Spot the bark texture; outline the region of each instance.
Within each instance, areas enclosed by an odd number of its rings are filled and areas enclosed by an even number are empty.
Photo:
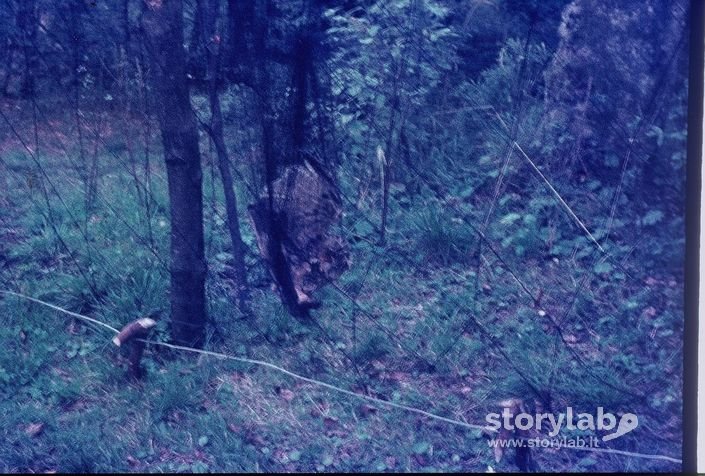
[[[171,270],[171,311],[172,337],[176,342],[186,345],[201,345],[203,341],[205,320],[205,287],[206,267],[204,248],[202,190],[202,174],[196,121],[190,106],[189,92],[186,75],[183,28],[182,2],[178,0],[147,0],[142,19],[142,27],[152,62],[153,89],[160,127],[168,178],[171,225]]]

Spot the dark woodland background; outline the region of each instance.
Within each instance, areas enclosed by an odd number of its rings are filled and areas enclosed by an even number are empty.
[[[266,361],[352,391],[479,425],[504,399],[518,399],[534,411],[583,410],[638,414],[640,427],[605,447],[678,458],[681,451],[683,288],[688,45],[688,1],[636,0],[256,0],[2,0],[0,8],[0,289],[29,295],[120,328],[141,316],[158,321],[150,338]],[[104,330],[14,295],[0,294],[0,471],[487,471],[678,471],[679,463],[614,454],[551,449],[534,451],[529,460],[492,452],[487,434],[375,405],[258,367],[147,345],[140,378],[128,371],[128,352],[113,346]]]

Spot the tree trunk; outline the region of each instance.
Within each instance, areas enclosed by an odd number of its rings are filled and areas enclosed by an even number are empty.
[[[238,303],[243,313],[248,313],[249,305],[249,288],[245,263],[245,246],[241,237],[237,200],[235,195],[228,154],[223,137],[223,130],[218,93],[211,91],[211,109],[212,113],[211,126],[212,138],[214,142],[218,158],[218,166],[222,181],[226,206],[227,222],[232,244],[235,273],[235,278],[238,290]]]
[[[252,58],[253,39],[255,35],[255,29],[256,2],[249,0],[228,0],[227,6],[228,24],[228,44],[226,50],[227,60],[226,62],[232,69],[239,70],[247,69],[241,67],[243,60]]]
[[[32,98],[35,93],[35,78],[37,68],[38,56],[36,36],[37,30],[37,12],[35,0],[25,0],[17,3],[17,24],[22,36],[22,44],[25,62],[25,69],[20,92],[22,97],[28,98]]]
[[[208,19],[205,30],[211,35],[210,39],[204,37],[202,41],[207,41],[205,48],[208,53],[209,95],[211,114],[211,123],[208,131],[216,148],[218,160],[218,166],[222,181],[227,215],[227,223],[232,244],[238,304],[242,313],[250,315],[249,306],[250,297],[245,262],[245,246],[241,237],[237,200],[234,189],[227,148],[224,140],[223,125],[220,101],[217,89],[221,70],[220,60],[221,60],[222,45],[216,23],[219,4],[219,0],[211,0],[208,10],[202,12],[201,18]]]
[[[186,80],[185,55],[183,44],[182,2],[178,0],[153,0],[148,2],[142,18],[142,26],[153,67],[153,92],[157,107],[167,171],[171,222],[171,308],[172,336],[176,342],[187,345],[199,345],[203,343],[205,319],[205,286],[206,266],[204,252],[202,181],[197,125],[190,106],[189,92]]]

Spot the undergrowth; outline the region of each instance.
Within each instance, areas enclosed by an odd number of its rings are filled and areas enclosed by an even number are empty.
[[[647,453],[679,454],[677,422],[661,416],[678,414],[679,359],[663,347],[655,348],[651,339],[673,340],[676,317],[657,312],[652,323],[642,317],[662,304],[635,289],[618,301],[607,298],[621,291],[625,279],[615,274],[592,276],[586,295],[579,295],[570,319],[562,321],[563,337],[556,335],[545,313],[560,317],[566,303],[547,297],[538,305],[517,291],[515,280],[500,262],[478,264],[476,239],[453,213],[427,209],[404,228],[400,214],[391,216],[398,240],[411,239],[417,245],[386,252],[369,240],[360,240],[353,246],[353,262],[360,263],[339,284],[356,299],[356,305],[331,288],[320,292],[325,305],[306,323],[288,317],[266,282],[253,290],[253,316],[242,316],[217,268],[228,246],[223,227],[214,214],[207,217],[210,270],[208,285],[210,323],[208,348],[267,361],[359,393],[410,405],[463,421],[481,424],[502,398],[516,397],[560,411],[568,405],[591,412],[596,401],[612,411],[639,411],[640,423],[660,437],[626,436],[619,447]],[[383,407],[292,379],[267,369],[149,346],[142,362],[147,374],[139,383],[126,377],[126,353],[112,345],[110,333],[33,303],[6,296],[0,302],[4,323],[0,330],[0,420],[0,471],[105,471],[452,471],[514,468],[509,459],[496,464],[485,434]],[[55,207],[52,220],[71,253],[63,250],[47,220],[37,218],[48,211],[39,201],[26,206],[35,212],[17,218],[24,234],[12,249],[10,270],[3,271],[3,286],[97,318],[118,328],[135,318],[148,315],[159,321],[153,339],[168,340],[167,272],[164,266],[167,220],[161,211],[151,217],[154,245],[135,237],[131,227],[144,226],[140,205],[126,195],[111,204],[122,218],[99,206],[79,224]],[[560,455],[536,452],[537,463],[547,470],[665,470],[668,463],[564,451]],[[558,259],[520,270],[522,280],[533,282],[567,273]],[[500,221],[503,226],[533,225],[531,218],[509,216]],[[662,300],[677,299],[678,291],[664,275]],[[646,402],[624,392],[647,389]],[[106,196],[120,196],[109,182],[101,192]],[[155,193],[163,196],[163,182],[156,182]],[[627,377],[640,384],[625,389]],[[248,266],[259,266],[252,255]]]

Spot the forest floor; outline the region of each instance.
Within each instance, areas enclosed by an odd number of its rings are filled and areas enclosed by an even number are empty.
[[[254,240],[248,226],[244,231],[253,291],[253,316],[243,316],[234,305],[229,277],[231,264],[224,208],[212,162],[206,156],[204,176],[210,326],[206,349],[268,362],[353,392],[431,412],[458,421],[484,426],[487,413],[500,411],[499,401],[519,397],[529,408],[563,412],[567,406],[593,413],[598,405],[617,413],[633,412],[639,416],[639,429],[604,446],[624,451],[680,457],[681,360],[679,322],[664,311],[680,307],[679,277],[666,274],[631,277],[598,271],[584,284],[586,298],[559,285],[578,282],[575,247],[562,255],[515,257],[508,266],[474,238],[447,204],[433,198],[405,200],[393,192],[388,245],[379,245],[371,225],[372,204],[345,211],[343,230],[352,245],[353,265],[336,286],[320,291],[321,306],[307,323],[288,317],[271,289],[268,274],[254,254]],[[512,449],[497,463],[487,433],[378,404],[295,379],[267,368],[148,345],[143,361],[145,376],[138,382],[127,377],[125,351],[111,344],[112,334],[30,301],[6,295],[0,301],[4,324],[0,329],[0,471],[125,471],[488,471],[516,471]],[[87,137],[84,160],[97,160],[99,177],[95,199],[87,212],[84,176],[61,120],[47,121],[40,135],[56,139],[37,151],[32,145],[32,127],[26,110],[17,112],[18,132],[45,171],[40,171],[23,144],[9,133],[0,144],[4,182],[0,190],[0,257],[2,289],[19,292],[92,317],[118,328],[138,317],[151,314],[159,321],[153,339],[167,341],[168,231],[165,180],[158,154],[152,151],[150,177],[130,157],[128,145],[114,142],[105,117],[100,134],[111,153],[94,152]],[[677,471],[678,463],[616,454],[552,448],[532,451],[537,467],[544,471]],[[564,311],[574,297],[580,312],[573,315]],[[409,208],[423,217],[407,226]],[[539,292],[533,300],[517,282]],[[575,431],[561,436],[592,435],[590,431]],[[616,318],[622,308],[634,317]],[[240,190],[240,203],[248,203],[248,196]]]

